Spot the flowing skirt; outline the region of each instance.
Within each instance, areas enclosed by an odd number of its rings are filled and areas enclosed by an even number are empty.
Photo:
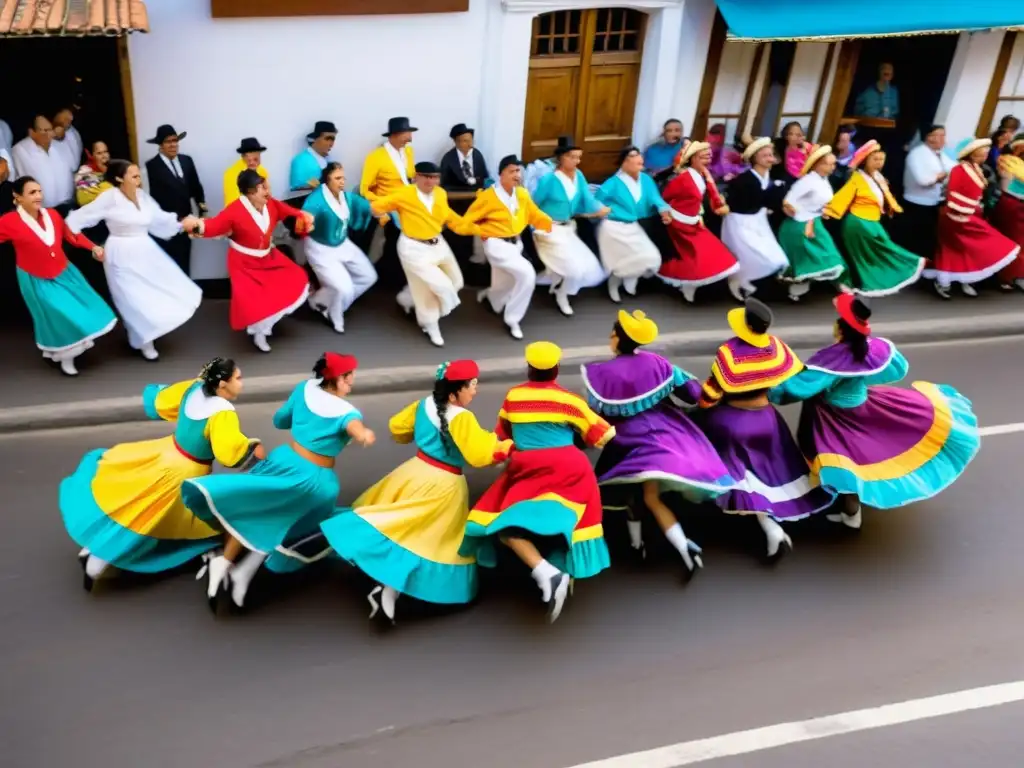
[[[1024,247],[1024,200],[1004,192],[996,205],[992,215],[992,221],[996,229],[1019,246]],[[1024,258],[1018,257],[999,273],[1000,280],[1005,284],[1009,284],[1016,280],[1024,278]]]
[[[69,262],[65,269],[54,279],[34,277],[20,268],[16,269],[18,284],[33,321],[36,346],[48,357],[76,356],[92,345],[95,339],[110,332],[116,326],[117,320],[112,310],[86,281],[77,267]]]
[[[730,213],[725,216],[722,226],[722,242],[736,258],[741,267],[737,275],[741,280],[749,283],[778,274],[788,267],[789,261],[772,231],[766,209],[753,214]]]
[[[325,536],[337,554],[357,567],[377,582],[417,599],[436,604],[459,604],[471,602],[477,591],[477,572],[475,558],[459,555],[469,510],[468,485],[463,475],[430,464],[415,456],[405,462],[362,494],[350,508],[339,508],[336,515],[320,524]]]
[[[712,234],[702,223],[689,224],[675,220],[668,228],[668,234],[675,251],[675,256],[661,265],[658,275],[665,283],[678,287],[690,286],[695,288],[721,281],[740,270],[737,260],[721,241]]]
[[[912,390],[888,386],[870,386],[866,402],[853,408],[836,408],[817,399],[804,403],[798,431],[799,446],[821,484],[843,494],[856,494],[865,505],[883,509],[899,507],[934,496],[954,482],[978,453],[981,442],[976,418],[968,400],[950,386],[914,381]]]
[[[610,567],[610,558],[603,534],[601,498],[593,468],[584,452],[572,446],[513,452],[505,470],[473,507],[468,519],[460,552],[465,556],[475,556],[482,567],[493,567],[496,563],[496,539],[501,536],[525,532],[534,536],[559,538],[566,546],[548,559],[574,578],[589,578]]]
[[[654,275],[661,268],[661,254],[638,222],[625,223],[605,219],[597,226],[597,237],[602,265],[607,273],[622,279],[631,279]]]
[[[821,218],[815,218],[813,228],[814,238],[807,238],[804,232],[805,224],[787,216],[779,230],[779,242],[789,261],[789,267],[784,273],[784,279],[791,282],[814,281],[830,281],[839,279],[845,270],[845,264],[831,236],[826,229]]]
[[[980,216],[974,215],[961,222],[955,221],[950,217],[948,210],[944,209],[939,217],[938,234],[939,244],[932,264],[923,272],[926,278],[935,280],[942,285],[948,285],[953,282],[968,284],[979,282],[1010,266],[1018,257],[1021,246],[998,232]]]
[[[755,409],[737,408],[724,402],[705,411],[702,425],[707,436],[737,484],[733,489],[718,497],[716,502],[723,511],[733,513],[765,513],[779,521],[798,520],[828,509],[835,499],[835,491],[820,486],[816,478],[812,476],[806,462],[780,413],[772,406]]]
[[[210,466],[192,461],[176,448],[173,437],[169,436],[160,439],[123,444],[87,453],[76,471],[60,483],[59,506],[67,531],[73,540],[99,558],[123,570],[145,573],[153,573],[173,569],[220,545],[222,538],[218,532],[189,512],[181,498],[182,485],[185,481],[209,475]]]
[[[849,279],[854,293],[869,297],[892,295],[919,279],[926,260],[894,243],[880,222],[866,220],[850,214],[843,220],[842,233],[848,259]]]
[[[574,296],[582,289],[600,286],[607,278],[607,274],[596,256],[576,234],[576,221],[566,225],[555,224],[549,234],[536,229],[533,233],[534,244],[540,259],[552,277],[551,284],[557,284],[563,281],[567,296]],[[540,275],[537,284],[542,283]]]
[[[274,324],[284,316],[293,312],[305,302],[309,289],[308,277],[304,269],[275,248],[263,258],[245,255],[229,247],[228,254],[228,269],[231,285],[230,323],[233,330],[244,330],[260,326],[255,332],[267,334]]]

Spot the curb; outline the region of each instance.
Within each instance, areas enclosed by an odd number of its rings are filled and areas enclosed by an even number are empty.
[[[133,396],[0,409],[0,433],[5,433],[145,421],[141,396]],[[945,320],[919,320],[873,323],[874,334],[887,337],[898,344],[919,343],[1024,335],[1024,311]],[[359,370],[359,396],[430,389],[437,368],[433,364]],[[712,355],[728,335],[728,328],[663,334],[653,349],[671,357]],[[289,374],[246,378],[244,403],[263,403],[285,400],[298,381],[308,378],[306,371]],[[831,326],[820,325],[779,326],[772,330],[794,348],[823,346],[831,341]],[[487,383],[517,381],[524,377],[524,363],[521,356],[478,360],[482,377]],[[567,370],[586,362],[608,356],[607,344],[563,349],[562,368]]]

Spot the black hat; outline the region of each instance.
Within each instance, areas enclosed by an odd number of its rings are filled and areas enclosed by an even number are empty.
[[[389,119],[387,132],[381,134],[386,137],[397,133],[410,132],[414,132],[419,129],[410,125],[410,121],[408,117],[394,117]]]
[[[171,137],[176,137],[179,141],[184,139],[187,135],[187,132],[177,132],[169,123],[158,127],[155,137],[147,140],[147,143],[159,145]]]
[[[766,332],[773,322],[773,313],[767,305],[757,299],[751,298],[747,298],[744,304],[745,314],[745,321],[748,328],[755,333],[762,334]]]
[[[563,135],[558,137],[558,142],[554,151],[554,156],[557,157],[565,153],[575,150],[581,149],[573,140],[572,135]]]
[[[453,139],[465,134],[475,135],[475,131],[473,128],[469,128],[465,123],[459,123],[452,127],[449,136]]]
[[[316,121],[313,131],[307,135],[307,140],[311,141],[316,139],[323,134],[328,133],[338,134],[335,124],[329,121]]]
[[[499,175],[506,168],[510,166],[519,166],[523,165],[522,161],[514,154],[503,157],[499,162],[498,169]]]
[[[261,153],[267,150],[266,146],[262,146],[258,139],[254,137],[247,137],[242,139],[239,146],[235,151],[239,154],[244,154],[253,152],[257,152]]]
[[[618,164],[621,166],[624,161],[634,153],[641,154],[641,150],[636,145],[629,145],[622,148],[619,153]]]
[[[437,164],[429,161],[423,161],[415,164],[415,173],[419,175],[440,175],[440,170]]]

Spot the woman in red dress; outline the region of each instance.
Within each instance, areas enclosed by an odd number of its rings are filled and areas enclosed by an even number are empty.
[[[739,270],[739,265],[735,257],[705,226],[702,217],[704,196],[708,196],[712,209],[722,217],[730,211],[718,191],[709,169],[712,157],[710,143],[693,141],[684,145],[676,159],[676,176],[662,191],[663,198],[671,207],[672,222],[667,230],[677,255],[663,264],[657,275],[665,282],[678,288],[687,302],[693,303],[697,288],[725,279]]]
[[[949,174],[947,200],[940,214],[938,228],[938,245],[932,264],[924,272],[925,278],[935,280],[935,290],[944,299],[951,298],[949,290],[952,282],[959,282],[964,295],[974,297],[977,293],[972,284],[982,281],[1009,266],[1018,257],[1020,246],[999,232],[983,219],[983,198],[987,182],[981,167],[988,154],[992,141],[988,139],[966,139],[957,146],[957,157],[960,162]]]
[[[214,217],[200,221],[193,234],[204,238],[229,237],[228,269],[232,290],[230,309],[230,323],[233,330],[246,330],[259,350],[263,352],[271,352],[267,339],[276,323],[283,317],[292,313],[305,302],[309,292],[309,282],[305,271],[273,246],[272,235],[279,221],[286,218],[296,217],[296,231],[301,234],[311,232],[313,225],[312,215],[272,198],[267,181],[255,171],[247,169],[239,175],[238,184],[242,196]]]
[[[1019,134],[1011,140],[997,162],[997,167],[1003,189],[1001,197],[996,205],[991,218],[996,229],[1024,248],[1024,162],[1021,158],[1024,153],[1024,134]],[[1015,260],[999,274],[1001,285],[1004,290],[1024,289],[1024,257]]]

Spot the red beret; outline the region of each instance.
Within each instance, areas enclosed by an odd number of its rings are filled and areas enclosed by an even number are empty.
[[[354,371],[358,366],[358,361],[356,357],[351,355],[344,355],[331,352],[324,353],[326,367],[323,373],[323,377],[330,380],[338,378]]]
[[[447,364],[444,373],[444,379],[451,381],[467,381],[479,377],[479,366],[474,360],[456,360]]]

